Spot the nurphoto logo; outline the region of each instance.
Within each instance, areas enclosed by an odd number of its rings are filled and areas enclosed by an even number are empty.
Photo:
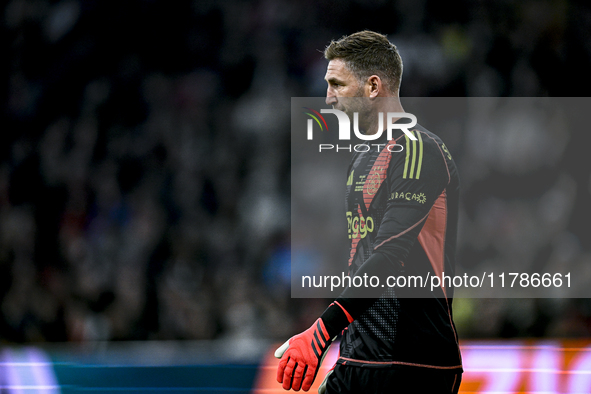
[[[378,113],[378,131],[373,134],[364,134],[359,128],[359,112],[353,112],[353,132],[355,137],[363,141],[374,141],[380,138],[385,130],[387,134],[387,142],[392,140],[393,130],[401,130],[410,140],[417,140],[417,138],[409,129],[413,128],[417,123],[417,119],[413,114],[404,112],[388,112],[385,117],[383,112]],[[335,109],[320,109],[320,112],[308,107],[302,107],[308,111],[303,112],[311,118],[307,120],[307,140],[314,140],[314,123],[316,123],[321,131],[329,131],[328,125],[322,114],[332,114],[337,117],[338,125],[338,140],[351,141],[351,122],[349,117],[345,112]],[[341,146],[332,144],[319,144],[319,152],[326,150],[346,151],[365,152],[370,151],[370,146],[377,146],[379,151],[383,145],[391,152],[400,152],[404,150],[404,146],[397,144],[373,144],[361,143],[363,144]],[[410,123],[395,123],[393,119],[399,119],[401,118],[409,119]],[[384,117],[386,120],[386,126],[384,129]]]

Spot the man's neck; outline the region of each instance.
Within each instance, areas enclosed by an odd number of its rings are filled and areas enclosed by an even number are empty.
[[[382,129],[384,129],[387,122],[387,113],[398,112],[396,113],[405,112],[400,102],[399,97],[385,97],[383,98],[378,98],[375,106],[375,110],[369,115],[365,125],[362,127],[366,133],[366,135],[373,135],[380,131],[380,124]],[[399,118],[392,118],[392,122],[396,122]],[[380,120],[380,115],[382,119]]]

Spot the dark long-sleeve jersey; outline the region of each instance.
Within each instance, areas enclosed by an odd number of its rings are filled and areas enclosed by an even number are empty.
[[[398,129],[389,142],[383,137],[383,146],[374,140],[369,151],[355,153],[348,170],[346,198],[350,245],[349,275],[377,275],[383,280],[388,275],[410,277],[420,275],[423,279],[435,275],[454,276],[459,192],[459,177],[451,154],[438,136],[418,125],[410,131],[418,138],[415,142]],[[453,288],[439,287],[431,291],[430,283],[424,288],[409,283],[407,287],[390,287],[367,309],[367,300],[358,299],[360,289],[349,288],[343,294],[350,308],[361,312],[342,334],[340,363],[391,366],[405,365],[423,367],[461,370],[461,358],[452,313]]]

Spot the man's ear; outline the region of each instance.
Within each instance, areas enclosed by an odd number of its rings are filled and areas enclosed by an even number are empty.
[[[383,85],[380,77],[376,75],[373,75],[368,78],[367,82],[368,96],[369,98],[373,98],[377,97],[382,93],[383,93],[384,86]]]

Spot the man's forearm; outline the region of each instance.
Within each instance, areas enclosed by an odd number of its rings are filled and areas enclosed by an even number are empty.
[[[321,316],[332,338],[339,333],[349,324],[358,318],[364,312],[372,306],[380,296],[384,293],[385,289],[381,287],[347,287],[341,294],[325,311]],[[376,252],[365,262],[355,274],[357,276],[362,276],[366,274],[369,276],[376,276],[380,278],[380,283],[386,283],[386,278],[397,273],[399,269],[391,259],[381,253]]]

